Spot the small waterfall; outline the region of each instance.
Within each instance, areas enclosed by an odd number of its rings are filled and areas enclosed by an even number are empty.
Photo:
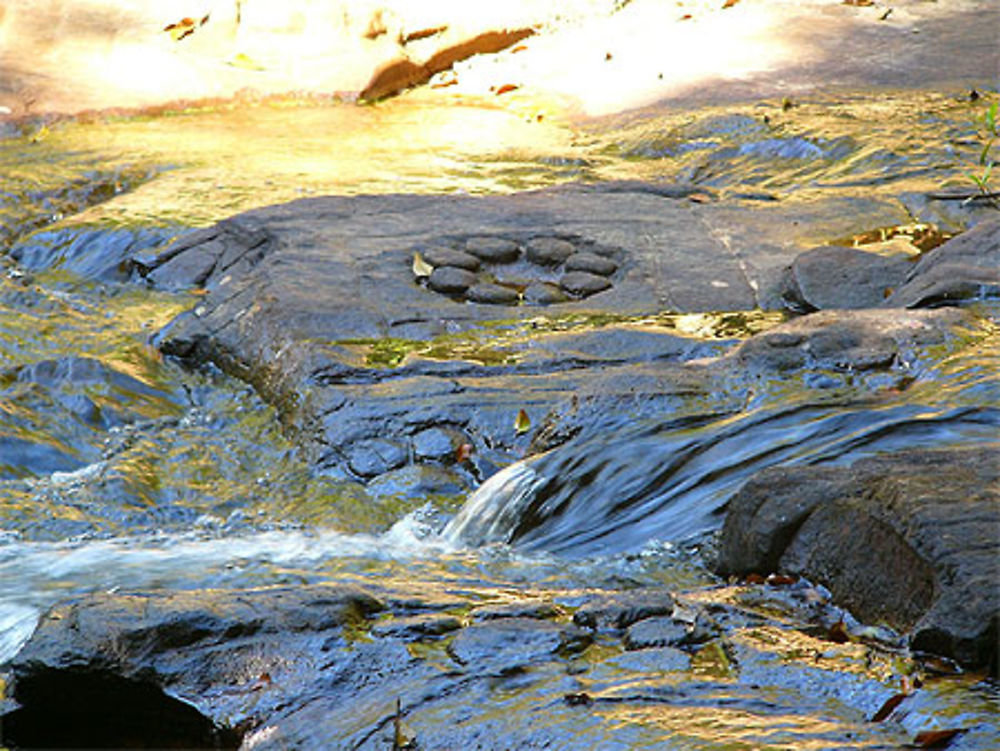
[[[474,546],[497,542],[574,557],[615,553],[637,549],[652,539],[679,541],[695,538],[720,526],[725,503],[755,472],[779,464],[847,463],[876,452],[924,446],[995,440],[1000,422],[1000,408],[970,406],[938,408],[911,404],[873,405],[869,403],[844,406],[805,404],[765,408],[682,428],[674,421],[645,423],[609,430],[606,434],[570,443],[542,455],[518,462],[489,479],[473,494],[443,533],[449,541]]]

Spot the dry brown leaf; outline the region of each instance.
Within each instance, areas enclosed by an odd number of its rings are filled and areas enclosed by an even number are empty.
[[[881,722],[890,716],[897,706],[907,697],[907,693],[897,693],[887,699],[876,713],[872,717],[869,721],[874,723]]]
[[[917,734],[913,743],[917,748],[930,748],[932,749],[945,748],[958,736],[966,732],[967,728],[954,728],[948,729],[923,731]]]
[[[529,431],[531,427],[531,422],[529,416],[523,408],[519,410],[514,422],[515,431],[519,435],[523,434]]]

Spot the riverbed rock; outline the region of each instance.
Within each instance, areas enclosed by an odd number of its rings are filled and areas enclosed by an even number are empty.
[[[1000,606],[996,583],[1000,574],[1000,443],[974,448],[909,450],[861,460],[848,467],[779,467],[757,474],[730,502],[721,537],[717,570],[724,574],[770,573],[776,571],[805,576],[828,587],[837,599],[864,621],[885,623],[910,634],[911,647],[949,656],[968,666],[997,668],[997,634]]]
[[[787,286],[782,294],[791,310],[802,312],[827,309],[855,309],[880,307],[893,291],[903,283],[912,264],[907,256],[888,257],[854,248],[835,246],[814,248],[798,256],[789,268]]]
[[[963,233],[922,255],[907,275],[905,281],[885,302],[885,306],[935,307],[1000,297],[1000,218],[981,222],[967,232]]]

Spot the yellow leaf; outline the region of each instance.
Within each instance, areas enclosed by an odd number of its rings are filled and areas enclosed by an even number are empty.
[[[418,278],[428,277],[433,271],[433,267],[421,256],[419,252],[414,253],[412,268],[413,274]]]
[[[529,417],[524,408],[520,409],[514,422],[515,431],[519,435],[523,434],[529,431],[531,427],[531,422]]]
[[[32,143],[39,143],[47,138],[50,133],[49,129],[43,125],[36,132],[30,136],[29,141]]]
[[[247,55],[243,53],[236,53],[231,59],[227,61],[228,65],[238,68],[257,71],[261,71],[266,69],[266,67],[255,61]]]

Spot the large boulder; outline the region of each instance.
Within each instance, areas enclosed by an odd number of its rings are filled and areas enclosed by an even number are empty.
[[[942,450],[912,450],[881,455],[846,466],[775,467],[757,474],[730,501],[720,541],[717,570],[724,575],[781,572],[805,576],[824,585],[858,617],[869,622],[881,622],[910,634],[913,648],[948,655],[971,667],[989,665],[996,673],[999,600],[996,584],[1000,571],[1000,443],[980,447]]]

